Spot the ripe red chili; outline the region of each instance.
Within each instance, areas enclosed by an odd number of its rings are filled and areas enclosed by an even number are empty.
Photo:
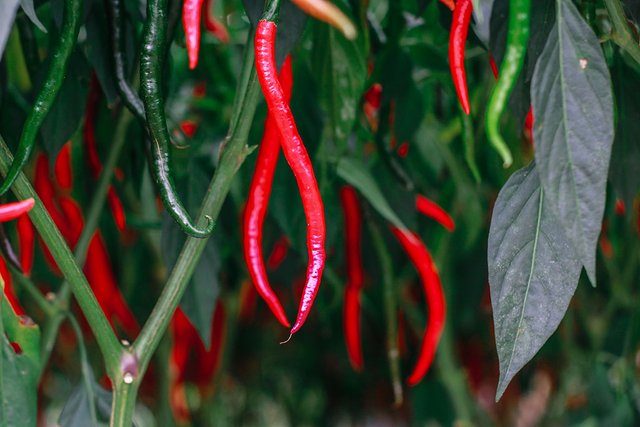
[[[189,68],[193,69],[197,66],[200,44],[200,22],[203,0],[184,0],[183,7],[183,24],[189,61]]]
[[[340,196],[345,224],[345,252],[347,259],[346,265],[348,280],[345,292],[345,298],[343,316],[343,325],[349,359],[353,368],[358,371],[362,369],[364,365],[361,340],[360,295],[364,280],[364,274],[361,253],[362,216],[356,192],[351,186],[343,186],[340,191]]]
[[[261,297],[265,300],[278,321],[286,327],[290,325],[283,308],[269,283],[263,259],[262,244],[262,235],[265,215],[272,187],[273,179],[280,151],[280,137],[273,112],[269,111],[266,119],[263,138],[260,145],[254,174],[251,184],[247,201],[243,223],[244,256],[252,281]],[[280,78],[284,93],[284,101],[287,105],[291,96],[292,84],[292,69],[290,57],[287,57],[282,67]]]
[[[73,175],[71,161],[71,142],[66,142],[59,152],[55,162],[54,169],[56,180],[60,188],[64,190],[70,190],[73,182]]]
[[[440,2],[452,11],[454,11],[455,7],[454,0],[440,0]]]
[[[14,292],[12,284],[12,279],[4,258],[0,256],[0,275],[4,283],[4,294],[10,306],[13,311],[17,316],[21,316],[25,314],[25,312]]]
[[[420,194],[416,196],[416,210],[424,215],[433,219],[442,225],[449,231],[453,231],[455,228],[455,223],[449,214],[441,207],[436,203],[424,196]]]
[[[276,23],[264,19],[259,21],[256,31],[255,40],[255,60],[258,77],[270,112],[273,116],[281,137],[281,142],[286,159],[295,175],[300,192],[307,222],[307,242],[309,262],[306,277],[306,281],[298,312],[297,318],[291,330],[291,334],[297,332],[304,323],[308,315],[318,290],[320,283],[325,261],[325,246],[326,228],[323,203],[310,159],[299,134],[292,114],[277,78],[274,51],[276,28]]]
[[[24,200],[16,202],[8,203],[0,205],[0,222],[10,221],[19,217],[23,214],[27,212],[34,206],[35,202],[33,198],[29,198]]]
[[[286,257],[289,249],[290,244],[288,239],[286,235],[282,235],[276,242],[273,247],[271,253],[268,258],[266,263],[267,267],[271,270],[276,270],[282,263]]]
[[[468,32],[468,28],[471,20],[473,9],[473,5],[472,0],[457,0],[455,4],[449,42],[449,58],[450,68],[457,94],[465,114],[469,114],[470,110],[466,74],[464,61],[465,57],[465,46]]]
[[[33,264],[35,239],[35,231],[33,225],[27,214],[24,214],[18,217],[16,225],[18,234],[20,263],[23,273],[26,277],[30,277]]]
[[[446,306],[444,295],[437,268],[427,248],[416,234],[392,226],[391,230],[409,256],[412,263],[418,272],[428,306],[428,318],[421,349],[416,365],[408,379],[408,384],[412,386],[418,384],[426,374],[433,360],[444,326],[446,314]]]
[[[205,0],[204,11],[204,21],[206,30],[217,38],[223,43],[229,43],[229,34],[226,28],[215,16],[213,10],[213,0]]]

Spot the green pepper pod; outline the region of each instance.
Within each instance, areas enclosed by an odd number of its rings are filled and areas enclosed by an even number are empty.
[[[170,138],[165,117],[164,102],[162,95],[162,79],[163,58],[165,54],[165,38],[167,22],[167,0],[147,0],[147,19],[144,26],[140,68],[142,96],[149,132],[153,176],[159,188],[160,195],[164,205],[168,212],[187,234],[201,238],[206,237],[212,233],[215,224],[211,217],[206,216],[208,223],[204,230],[198,229],[192,222],[186,210],[180,201],[176,191],[170,174],[169,157]]]

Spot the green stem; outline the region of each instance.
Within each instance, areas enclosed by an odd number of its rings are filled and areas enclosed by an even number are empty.
[[[118,381],[114,386],[112,409],[112,413],[110,423],[110,427],[128,427],[133,425],[132,421],[135,408],[136,398],[139,386],[139,381],[134,381],[130,383],[122,381]]]
[[[640,64],[640,45],[636,42],[629,29],[623,7],[620,0],[604,0],[613,28],[611,39],[631,56],[636,63]]]
[[[75,261],[71,251],[31,185],[23,173],[19,173],[12,188],[14,193],[18,199],[34,198],[36,202],[34,208],[30,211],[29,216],[37,230],[66,279],[83,312],[101,350],[108,372],[114,373],[122,351],[118,339],[101,309],[84,275]],[[0,135],[0,172],[4,177],[13,161],[13,157],[1,136]]]

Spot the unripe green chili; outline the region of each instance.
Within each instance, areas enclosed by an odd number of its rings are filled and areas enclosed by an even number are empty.
[[[511,166],[512,161],[512,155],[500,133],[499,124],[508,98],[523,67],[529,36],[531,0],[511,0],[509,6],[509,17],[506,50],[500,69],[497,83],[493,91],[488,104],[486,124],[488,137],[491,143],[501,156],[505,167]]]
[[[19,144],[12,163],[0,188],[0,195],[5,194],[11,186],[29,158],[35,144],[36,138],[42,124],[53,104],[65,78],[68,61],[77,39],[81,21],[81,0],[65,0],[64,13],[61,36],[52,56],[50,67],[42,88],[37,96],[33,107],[24,125]]]
[[[142,99],[148,125],[153,175],[158,187],[164,205],[169,213],[185,232],[195,237],[206,237],[213,231],[214,223],[211,217],[206,216],[208,223],[204,230],[196,228],[186,210],[180,201],[171,179],[169,164],[169,153],[170,139],[165,116],[161,81],[166,40],[165,36],[167,23],[167,0],[147,0],[147,19],[144,26],[140,69],[141,79]]]

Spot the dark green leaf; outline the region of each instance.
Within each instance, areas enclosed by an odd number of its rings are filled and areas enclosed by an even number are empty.
[[[395,226],[402,229],[408,229],[393,210],[382,193],[376,182],[364,165],[358,160],[352,158],[344,157],[338,162],[337,172],[340,177],[353,186],[361,193],[380,215]]]
[[[532,87],[533,108],[535,117],[534,138],[536,145],[535,155],[541,180],[549,205],[565,228],[568,236],[573,243],[592,284],[596,284],[595,271],[596,248],[605,204],[606,181],[613,139],[613,107],[610,77],[597,37],[570,0],[557,0],[557,20],[535,70]]]
[[[494,207],[488,242],[489,279],[495,329],[496,345],[499,359],[500,377],[496,396],[498,400],[514,376],[536,353],[557,328],[577,287],[581,268],[581,264],[572,243],[565,235],[564,228],[547,202],[546,193],[542,191],[536,165],[532,162],[529,166],[515,173],[507,182],[500,193]]]
[[[61,427],[95,427],[107,425],[109,419],[112,400],[112,393],[97,384],[90,370],[85,370],[88,377],[80,381],[74,388],[65,404],[59,417],[58,422]],[[96,421],[92,415],[90,402],[93,397],[97,419]],[[89,385],[92,390],[87,390]]]
[[[29,426],[36,425],[37,409],[37,382],[33,380],[34,376],[34,368],[31,362],[26,356],[16,354],[5,336],[0,334],[2,356],[0,376],[0,393],[1,397],[0,418],[0,426]]]
[[[38,29],[44,33],[47,33],[47,30],[39,19],[36,13],[33,0],[20,0],[20,5],[25,14],[29,19]]]
[[[7,41],[12,30],[16,12],[19,3],[18,0],[3,0],[0,6],[0,58],[1,58]]]
[[[87,39],[84,45],[85,56],[94,68],[98,80],[107,100],[108,104],[112,105],[118,97],[118,93],[114,77],[114,68],[109,37],[110,37],[103,2],[93,2],[91,5],[91,10],[87,18],[85,25],[87,33]]]

